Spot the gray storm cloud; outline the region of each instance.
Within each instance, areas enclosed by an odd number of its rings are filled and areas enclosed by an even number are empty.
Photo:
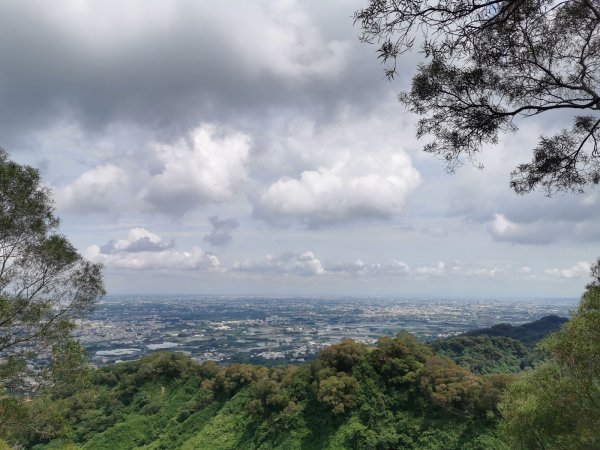
[[[360,2],[348,3],[334,15],[320,16],[316,3],[294,1],[284,3],[235,1],[226,3],[176,1],[128,2],[127,6],[115,1],[73,3],[59,0],[43,7],[36,1],[9,0],[0,4],[0,127],[6,146],[23,141],[23,133],[48,126],[56,120],[74,120],[88,130],[100,130],[112,123],[134,123],[149,127],[164,136],[179,136],[202,121],[235,120],[248,113],[263,117],[275,108],[304,110],[323,118],[340,105],[351,103],[367,108],[373,101],[373,93],[390,86],[381,83],[378,65],[360,64],[361,57],[373,50],[359,45],[352,30],[350,16]],[[348,21],[339,21],[340,12],[348,17]]]
[[[237,219],[233,218],[224,219],[220,219],[219,216],[210,216],[208,219],[212,227],[212,229],[210,233],[204,237],[204,240],[213,246],[222,246],[228,243],[232,240],[232,232],[239,227],[239,223]]]

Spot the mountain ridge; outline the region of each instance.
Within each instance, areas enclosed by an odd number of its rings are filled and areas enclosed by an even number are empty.
[[[268,368],[245,364],[220,365],[213,362],[198,363],[181,354],[164,352],[151,353],[138,360],[111,365],[89,371],[85,388],[64,394],[53,392],[30,402],[30,428],[45,432],[16,432],[13,438],[26,448],[41,449],[248,449],[373,449],[506,450],[510,448],[496,435],[497,407],[501,393],[516,377],[509,373],[477,373],[459,365],[433,346],[419,342],[410,334],[400,333],[395,337],[381,337],[373,347],[347,339],[324,349],[311,363]],[[511,337],[482,335],[483,330],[519,332],[526,336],[532,329],[539,333],[563,320],[542,318],[530,325],[492,327],[445,340],[465,339],[474,344],[484,338],[497,345],[507,340],[519,342]]]

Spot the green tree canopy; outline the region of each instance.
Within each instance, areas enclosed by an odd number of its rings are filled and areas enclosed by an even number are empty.
[[[517,130],[517,119],[560,110],[572,117],[571,127],[551,136],[541,136],[530,162],[519,165],[512,174],[511,187],[520,194],[541,187],[550,193],[561,190],[580,190],[600,182],[600,5],[599,0],[472,0],[370,0],[367,7],[356,12],[355,20],[362,28],[362,41],[370,43],[379,42],[379,55],[390,79],[396,74],[398,56],[412,48],[415,43],[421,44],[424,57],[414,77],[411,90],[400,95],[401,102],[420,116],[417,136],[431,135],[434,139],[425,146],[425,151],[441,156],[452,170],[466,157],[472,160],[484,146],[497,143],[499,134]]]
[[[0,148],[0,388],[9,386],[16,373],[25,366],[26,362],[44,351],[49,352],[56,343],[63,342],[73,329],[73,320],[87,312],[104,292],[101,265],[86,261],[66,238],[57,232],[59,220],[54,213],[53,203],[48,189],[42,185],[38,169],[12,162],[5,151]]]
[[[528,373],[524,378],[510,386],[500,406],[503,419],[500,428],[514,449],[600,449],[600,434],[597,427],[600,422],[600,258],[592,269],[593,282],[589,284],[573,317],[561,329],[544,340],[540,345],[552,355],[551,362]]]

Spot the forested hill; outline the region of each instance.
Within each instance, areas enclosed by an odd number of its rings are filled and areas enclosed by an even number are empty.
[[[538,336],[553,329],[566,320],[551,316],[515,328],[502,325],[437,342],[431,346],[417,342],[411,334],[399,334],[394,338],[382,337],[374,347],[347,339],[322,351],[313,362],[302,365],[270,368],[254,365],[234,364],[226,366],[210,362],[199,364],[184,355],[173,353],[155,353],[133,362],[121,363],[60,378],[46,395],[33,401],[22,411],[21,424],[4,431],[12,443],[35,449],[319,449],[442,449],[489,450],[510,448],[496,435],[497,407],[501,394],[516,376],[506,373],[474,373],[440,354],[446,352],[463,364],[471,357],[486,358],[496,369],[512,359],[515,347],[506,346],[506,339],[531,351],[532,331]],[[511,337],[484,334],[485,330],[523,337],[527,345]],[[458,358],[447,349],[457,349],[458,341],[463,352]]]
[[[120,363],[91,372],[88,387],[73,389],[74,381],[57,386],[61,391],[35,401],[30,407],[27,426],[15,432],[11,438],[28,448],[45,449],[231,449],[435,449],[490,450],[507,448],[495,435],[495,411],[499,396],[513,376],[503,374],[479,376],[434,353],[429,346],[417,342],[412,335],[401,334],[394,338],[384,337],[374,347],[347,340],[327,348],[310,364],[270,368],[253,365],[218,365],[212,362],[197,364],[187,357],[177,353],[154,353],[134,362]]]
[[[548,334],[557,330],[569,319],[553,315],[549,315],[543,317],[538,320],[520,325],[516,326],[506,323],[495,325],[491,327],[478,329],[467,332],[463,335],[470,336],[479,336],[483,335],[488,336],[508,337],[519,341],[526,345],[534,345]]]
[[[477,374],[496,373],[514,373],[534,367],[543,361],[545,357],[544,353],[536,348],[536,344],[547,335],[558,330],[568,319],[553,315],[549,315],[535,321],[516,326],[508,324],[500,324],[487,328],[476,329],[457,336],[438,340],[431,343],[431,347],[438,353],[448,356],[461,366]]]

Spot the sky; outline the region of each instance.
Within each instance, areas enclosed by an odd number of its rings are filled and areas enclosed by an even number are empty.
[[[479,159],[483,170],[468,162],[449,175],[442,161],[421,151],[428,139],[416,140],[416,117],[397,102],[398,93],[409,87],[421,56],[417,50],[400,57],[396,80],[388,81],[377,58],[376,46],[361,43],[352,16],[367,0],[286,0],[174,1],[6,0],[0,3],[0,144],[17,162],[37,167],[53,193],[62,231],[87,259],[103,263],[108,294],[333,295],[419,297],[578,297],[588,280],[589,266],[600,254],[600,191],[592,189],[581,195],[514,194],[508,187],[511,169],[529,159],[539,135],[559,131],[570,123],[561,116],[543,116],[518,123],[519,132],[502,136],[498,145],[484,149]]]

